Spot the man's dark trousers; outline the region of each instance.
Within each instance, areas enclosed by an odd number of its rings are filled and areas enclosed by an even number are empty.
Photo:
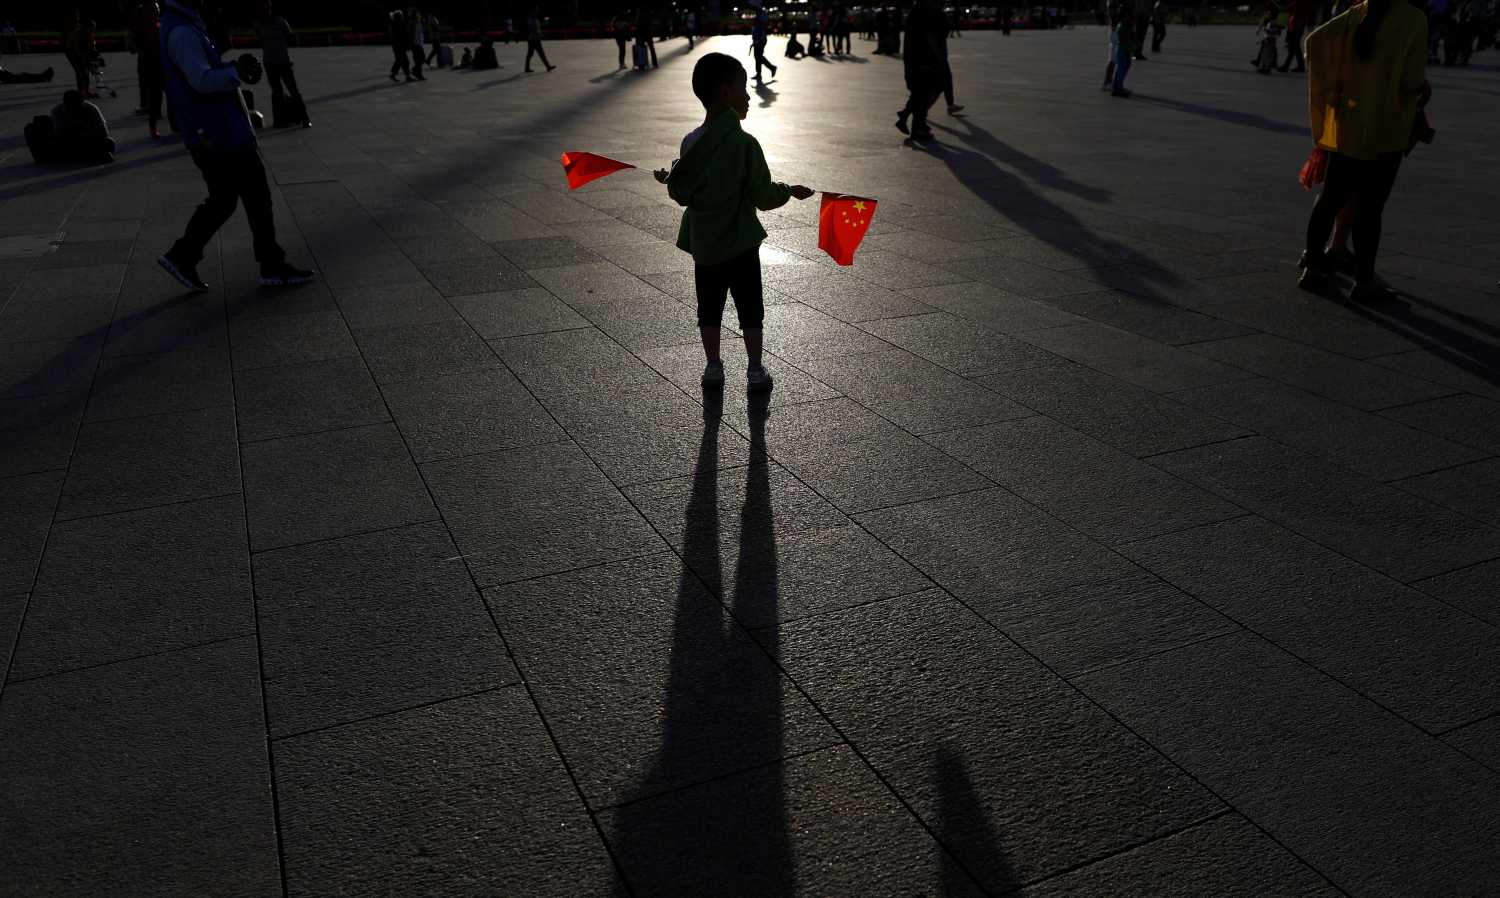
[[[238,202],[243,202],[253,238],[255,259],[263,265],[283,262],[286,254],[276,241],[271,196],[264,168],[257,145],[251,145],[227,150],[212,150],[199,147],[190,148],[192,158],[202,173],[210,195],[195,210],[182,237],[175,243],[169,253],[176,260],[195,266],[203,257],[204,249],[224,223],[232,216]]]

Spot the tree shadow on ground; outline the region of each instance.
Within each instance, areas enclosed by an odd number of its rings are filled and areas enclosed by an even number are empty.
[[[795,873],[784,795],[783,675],[771,659],[775,656],[775,627],[761,631],[761,647],[752,640],[741,622],[774,620],[779,599],[775,522],[764,438],[769,396],[753,402],[750,410],[751,462],[745,469],[717,469],[722,396],[713,391],[704,395],[704,425],[695,477],[684,515],[681,570],[667,680],[663,687],[661,741],[627,803],[617,809],[612,846],[637,894],[794,895]],[[719,480],[723,476],[745,476],[745,495],[738,528],[738,563],[731,583],[726,584],[720,561]],[[684,772],[702,768],[704,757],[720,752],[741,759],[745,772],[731,775],[735,800],[726,802],[715,785],[683,783]],[[662,842],[663,809],[649,798],[674,789],[670,845]]]

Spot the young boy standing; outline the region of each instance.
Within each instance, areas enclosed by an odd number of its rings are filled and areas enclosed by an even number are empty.
[[[758,248],[767,235],[757,219],[756,210],[768,211],[784,205],[789,198],[806,199],[814,192],[805,186],[772,182],[760,144],[739,126],[748,113],[747,72],[739,62],[725,54],[709,53],[697,62],[692,77],[693,92],[706,108],[705,122],[683,138],[679,159],[670,171],[658,170],[655,175],[676,202],[685,208],[676,246],[694,257],[698,323],[707,362],[702,378],[704,388],[722,387],[725,377],[720,352],[721,323],[726,294],[732,294],[748,355],[747,386],[750,391],[770,390],[773,380],[761,363],[764,309]]]

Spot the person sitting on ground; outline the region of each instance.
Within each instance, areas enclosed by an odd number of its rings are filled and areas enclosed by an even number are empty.
[[[785,56],[790,59],[798,59],[806,56],[806,51],[804,47],[798,39],[795,30],[789,36],[785,52]]]
[[[770,211],[795,198],[803,201],[814,194],[805,186],[773,182],[760,143],[742,129],[740,122],[748,115],[747,71],[736,59],[719,53],[709,53],[697,62],[692,75],[692,91],[706,109],[704,123],[686,135],[681,142],[680,157],[671,168],[655,171],[656,181],[666,185],[670,198],[685,208],[676,245],[693,256],[697,299],[697,317],[706,363],[701,382],[706,390],[722,389],[726,377],[720,352],[721,322],[727,294],[732,295],[747,355],[747,388],[751,393],[771,390],[772,378],[762,365],[764,305],[759,248],[767,236],[756,215],[756,210]]]
[[[474,63],[474,56],[472,48],[464,47],[462,51],[461,58],[457,68],[464,69],[473,67]]]
[[[47,83],[52,81],[54,77],[54,69],[50,66],[40,73],[28,72],[10,72],[0,65],[0,84],[14,84]]]
[[[109,136],[108,126],[102,113],[96,105],[85,100],[78,90],[67,90],[63,96],[63,102],[53,108],[49,117],[38,117],[25,128],[26,141],[34,159],[37,163],[60,162],[101,163],[113,161],[116,144]]]
[[[472,68],[476,70],[498,69],[499,65],[493,41],[487,34],[480,38],[479,48],[473,53]]]

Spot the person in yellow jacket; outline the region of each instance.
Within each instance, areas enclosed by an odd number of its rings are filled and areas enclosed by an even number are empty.
[[[1425,15],[1405,0],[1368,0],[1325,23],[1308,36],[1306,53],[1309,67],[1309,114],[1314,143],[1330,154],[1325,185],[1309,217],[1300,285],[1315,292],[1327,291],[1332,283],[1324,252],[1335,218],[1351,198],[1358,197],[1352,231],[1356,261],[1356,284],[1351,300],[1370,300],[1380,296],[1374,269],[1380,239],[1383,210],[1393,186],[1402,157],[1412,146],[1413,123],[1426,86],[1427,28]]]

